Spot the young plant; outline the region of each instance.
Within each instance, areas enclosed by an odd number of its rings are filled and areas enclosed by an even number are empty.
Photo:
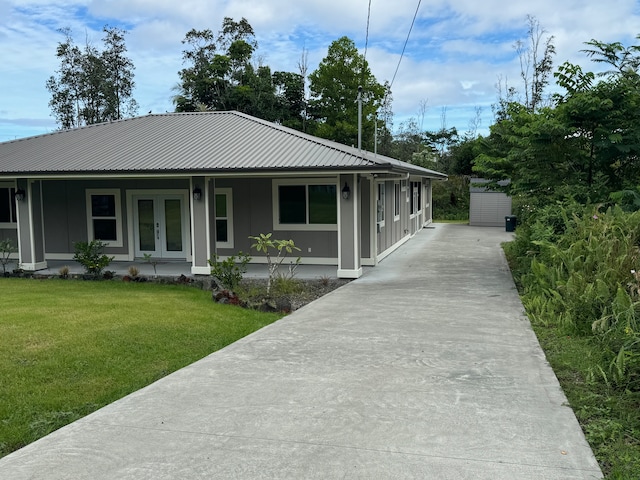
[[[139,270],[136,266],[132,265],[128,267],[128,273],[131,278],[135,280],[139,275]]]
[[[3,275],[6,275],[6,268],[10,261],[10,255],[16,251],[16,250],[11,239],[5,239],[0,242],[0,263],[3,269]]]
[[[267,292],[267,296],[270,296],[271,286],[276,278],[293,278],[295,271],[301,260],[299,256],[295,262],[290,262],[287,274],[281,274],[279,269],[288,254],[295,250],[300,251],[300,248],[296,247],[293,240],[272,239],[272,233],[266,234],[259,234],[259,236],[248,237],[256,242],[251,247],[265,254],[267,259],[268,273]],[[277,253],[275,258],[270,254]]]
[[[70,270],[68,266],[62,266],[58,271],[59,277],[63,279],[67,279],[69,276]]]
[[[219,260],[219,256],[215,254],[208,261],[211,267],[211,275],[220,282],[224,288],[231,290],[235,290],[243,278],[244,273],[247,271],[247,264],[250,262],[251,258],[248,254],[242,252],[238,252],[237,256],[233,255],[222,261]]]
[[[157,268],[158,260],[153,258],[152,258],[151,254],[145,253],[144,255],[143,253],[144,260],[148,263],[152,265],[154,272],[154,277],[157,278]]]
[[[93,275],[97,277],[101,275],[104,269],[110,264],[114,257],[110,257],[104,254],[104,249],[107,244],[98,240],[93,240],[90,242],[75,242],[75,253],[73,259],[83,266],[87,274]]]

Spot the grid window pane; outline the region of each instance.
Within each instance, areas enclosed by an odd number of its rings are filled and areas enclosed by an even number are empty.
[[[224,220],[220,219],[216,219],[216,240],[219,242],[228,242],[228,222],[225,218]]]
[[[281,185],[279,188],[279,219],[281,224],[306,224],[306,189],[304,185]]]
[[[105,194],[107,195],[91,195],[91,199],[92,217],[116,217],[115,199],[114,195]]]
[[[117,241],[117,228],[115,219],[94,219],[93,221],[94,239],[98,240],[107,241]]]
[[[309,193],[309,224],[337,224],[337,208],[336,185],[309,185],[308,189]]]
[[[215,194],[215,214],[216,218],[227,218],[227,196],[224,194]]]
[[[12,201],[11,192],[12,189],[8,188],[0,188],[0,223],[8,223],[12,222],[12,213],[15,208]]]

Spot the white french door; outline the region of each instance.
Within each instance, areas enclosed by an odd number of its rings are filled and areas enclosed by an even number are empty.
[[[186,258],[187,244],[185,221],[185,195],[174,194],[164,195],[157,195],[136,195],[132,196],[133,204],[135,256],[142,257],[147,254],[155,258]]]

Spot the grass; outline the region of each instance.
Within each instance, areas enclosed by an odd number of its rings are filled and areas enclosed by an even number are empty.
[[[209,292],[184,286],[110,282],[94,282],[0,278],[2,297],[0,326],[0,457],[5,455],[71,422],[215,351],[280,318],[280,314],[269,314],[212,303]]]
[[[446,219],[435,219],[434,218],[433,223],[437,223],[456,224],[469,224],[469,220],[468,218],[466,219],[456,219],[452,220]]]
[[[623,480],[640,478],[640,394],[634,392],[611,388],[604,373],[597,367],[602,362],[603,350],[593,338],[568,336],[558,327],[552,326],[532,325],[549,362],[552,367],[596,457],[606,478]]]

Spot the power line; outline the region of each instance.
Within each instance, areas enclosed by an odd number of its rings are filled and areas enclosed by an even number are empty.
[[[418,2],[414,16],[408,33],[401,54],[399,61],[390,84],[390,88],[394,82],[400,66],[400,64],[404,55],[406,47],[408,43],[409,39],[411,33],[421,5],[421,0],[418,0]]]
[[[366,58],[368,46],[369,30],[370,23],[371,5],[371,0],[369,0],[367,17],[366,30],[365,46],[364,53],[364,58],[366,62]]]
[[[361,74],[361,83],[365,82],[364,81],[365,70],[366,64],[366,59],[368,47],[369,29],[370,24],[371,4],[371,0],[369,0],[367,17],[366,30],[365,45],[362,69]]]

